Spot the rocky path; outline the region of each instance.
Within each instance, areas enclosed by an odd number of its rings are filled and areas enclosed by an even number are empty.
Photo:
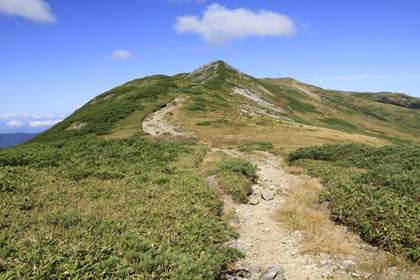
[[[300,181],[298,177],[284,172],[279,166],[279,159],[272,154],[263,151],[257,155],[251,156],[232,150],[222,150],[233,156],[243,158],[258,166],[258,182],[253,187],[254,192],[247,204],[234,203],[231,199],[225,198],[225,207],[232,207],[235,214],[232,221],[238,224],[240,235],[239,239],[228,244],[242,250],[246,255],[245,259],[238,263],[239,266],[251,272],[250,279],[257,279],[265,274],[269,274],[271,268],[278,272],[278,278],[266,278],[270,279],[282,279],[279,274],[283,274],[284,278],[289,280],[314,279],[323,279],[332,275],[333,271],[329,266],[318,266],[320,260],[309,256],[299,254],[299,243],[302,237],[299,231],[287,231],[277,222],[274,216],[280,205],[285,202],[290,192],[297,187]],[[345,274],[343,269],[339,274]]]

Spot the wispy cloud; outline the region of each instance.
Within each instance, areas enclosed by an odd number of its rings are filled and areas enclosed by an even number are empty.
[[[111,54],[110,58],[112,59],[116,59],[123,60],[130,59],[132,56],[130,52],[126,50],[116,50]]]
[[[15,113],[0,113],[0,119],[6,119],[17,116],[17,114]]]
[[[37,119],[43,118],[43,114],[39,113],[34,113],[36,114],[32,114],[31,117]]]
[[[329,76],[325,77],[317,78],[317,80],[338,80],[336,81],[343,80],[341,81],[350,80],[358,80],[371,79],[369,80],[378,79],[416,79],[420,78],[420,74],[403,74],[399,75],[383,74],[353,74],[351,75],[347,75]]]
[[[20,16],[28,19],[33,21],[44,22],[56,22],[57,20],[55,16],[51,13],[50,5],[46,2],[42,0],[0,0],[0,13],[7,15]]]
[[[206,42],[212,46],[217,46],[228,42],[233,39],[238,39],[253,35],[260,36],[285,36],[293,34],[296,29],[294,22],[288,16],[280,14],[276,12],[263,10],[256,12],[245,8],[229,9],[219,4],[215,3],[207,7],[201,19],[197,16],[191,15],[178,17],[174,28],[179,34],[190,33],[200,34]]]
[[[57,124],[57,123],[62,121],[62,119],[58,119],[56,120],[52,120],[36,121],[31,121],[29,122],[29,126],[33,128],[38,127],[43,127],[52,125]]]
[[[18,120],[13,120],[9,121],[6,125],[6,127],[10,129],[14,128],[18,128],[24,125],[24,123],[22,121]]]

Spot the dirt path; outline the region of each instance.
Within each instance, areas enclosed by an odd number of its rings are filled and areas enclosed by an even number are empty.
[[[182,104],[183,98],[181,95],[176,97],[173,101],[169,103],[163,108],[157,111],[152,113],[144,119],[142,125],[143,131],[150,134],[155,137],[160,135],[169,134],[172,136],[178,136],[185,135],[185,132],[181,132],[178,127],[170,123],[165,117],[166,114],[174,111],[178,109]]]
[[[280,206],[287,198],[286,194],[298,186],[300,179],[293,175],[287,174],[281,169],[279,169],[279,159],[271,153],[260,153],[256,156],[251,156],[232,150],[222,150],[233,156],[243,158],[258,166],[259,171],[257,171],[258,181],[253,187],[254,192],[250,199],[250,204],[233,203],[230,199],[225,200],[226,206],[234,209],[236,220],[239,226],[240,237],[236,242],[234,241],[230,244],[246,253],[246,258],[238,264],[249,270],[252,274],[251,279],[258,279],[261,270],[274,266],[279,266],[284,269],[284,276],[287,280],[316,279],[321,279],[329,277],[334,272],[328,267],[318,267],[319,260],[314,259],[307,255],[300,255],[298,246],[302,236],[298,231],[291,232],[286,230],[277,222],[273,216]],[[261,198],[263,194],[265,199]],[[273,198],[269,197],[273,194]]]
[[[231,220],[235,225],[240,234],[239,239],[231,241],[226,245],[235,247],[245,253],[246,257],[237,263],[239,274],[232,274],[228,273],[224,275],[228,280],[251,279],[303,280],[334,279],[414,279],[392,267],[387,273],[387,277],[377,276],[368,272],[361,272],[357,270],[358,265],[379,259],[378,250],[357,238],[351,241],[361,257],[357,260],[323,254],[309,256],[299,252],[303,237],[299,231],[291,231],[286,229],[276,220],[274,216],[279,208],[288,198],[294,189],[298,188],[301,180],[299,177],[287,173],[279,166],[280,158],[268,152],[261,152],[251,155],[234,150],[224,150],[216,148],[212,148],[211,152],[222,151],[234,157],[245,159],[258,167],[258,182],[253,187],[253,192],[247,204],[236,203],[227,194],[223,197],[225,210],[233,213]],[[173,136],[189,135],[165,119],[165,114],[178,109],[182,101],[182,97],[178,96],[164,108],[151,114],[143,122],[143,130],[156,137],[165,134],[169,134]],[[210,184],[216,184],[215,178],[208,177]],[[270,266],[275,268],[269,270]]]

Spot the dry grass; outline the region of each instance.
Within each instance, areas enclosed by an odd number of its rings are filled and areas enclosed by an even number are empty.
[[[385,252],[380,251],[375,259],[362,264],[358,267],[360,271],[362,271],[373,273],[370,279],[391,280],[396,278],[395,274],[392,273],[393,271],[398,270],[398,272],[404,274],[404,279],[411,280],[418,280],[420,271],[419,267],[405,259],[401,257],[395,256]]]
[[[178,125],[187,131],[195,131],[197,138],[203,143],[222,148],[235,147],[241,144],[249,142],[269,142],[273,144],[275,154],[284,155],[301,147],[327,144],[350,143],[361,143],[376,146],[382,146],[390,143],[384,140],[369,136],[357,134],[351,134],[335,130],[325,128],[315,127],[284,121],[277,122],[268,117],[262,116],[255,116],[251,119],[241,115],[234,109],[228,109],[222,108],[214,112],[189,112],[181,109],[172,116],[168,116],[171,122]],[[213,121],[221,118],[228,120],[226,123],[220,123],[214,122],[209,126],[196,126],[195,123],[203,121]],[[260,125],[257,123],[265,123],[265,125]]]
[[[287,168],[287,172],[294,175],[301,175],[306,174],[306,172],[304,168],[296,166],[290,166],[288,167]]]
[[[284,204],[280,208],[277,213],[276,218],[287,227],[294,230],[299,230],[306,237],[302,248],[304,252],[316,254],[323,253],[328,253],[332,255],[345,256],[352,256],[356,254],[347,238],[345,233],[339,230],[330,219],[328,211],[323,207],[318,204],[317,199],[318,193],[324,188],[317,179],[306,179]]]

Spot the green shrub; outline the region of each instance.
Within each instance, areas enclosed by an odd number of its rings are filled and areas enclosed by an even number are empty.
[[[206,103],[200,101],[196,101],[196,102],[191,103],[186,106],[186,110],[193,111],[207,111],[206,104]]]
[[[417,262],[420,261],[420,146],[389,146],[378,148],[361,145],[351,144],[349,145],[325,145],[321,147],[314,147],[302,148],[290,154],[288,158],[289,163],[305,167],[310,171],[311,175],[323,178],[326,184],[326,189],[321,195],[321,199],[329,201],[333,218],[359,233],[364,240],[384,248],[392,252],[402,254]]]
[[[250,153],[255,150],[263,150],[270,151],[273,149],[273,145],[272,144],[268,142],[264,142],[260,141],[261,142],[248,142],[238,145],[238,150],[241,150],[239,151]]]
[[[201,122],[197,122],[196,125],[199,126],[210,126],[211,124],[211,122],[209,121],[205,121]]]
[[[192,143],[170,142],[152,142],[138,137],[108,140],[93,138],[76,137],[70,141],[56,141],[45,143],[35,143],[0,150],[0,279],[216,279],[223,266],[243,255],[238,250],[222,246],[227,241],[238,236],[218,216],[222,203],[215,192],[202,178],[196,167],[205,153],[205,148]]]
[[[247,161],[240,159],[229,159],[220,161],[217,165],[217,171],[218,181],[219,185],[223,187],[226,192],[231,195],[236,199],[245,202],[248,200],[248,195],[252,194],[252,186],[256,181],[257,177],[256,173],[257,167]]]

